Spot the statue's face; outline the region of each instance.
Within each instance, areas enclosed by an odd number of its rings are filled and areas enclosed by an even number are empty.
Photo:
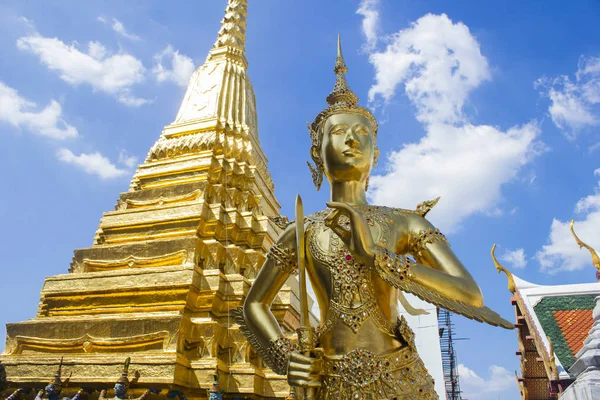
[[[115,395],[116,397],[123,398],[125,397],[127,390],[125,387],[125,385],[121,383],[116,383],[114,387]]]
[[[365,181],[368,177],[373,163],[375,151],[372,128],[367,118],[361,115],[353,114],[334,114],[325,122],[320,156],[323,160],[325,172],[329,180],[333,182],[352,181]]]
[[[51,397],[55,397],[59,395],[61,391],[61,388],[56,386],[52,384],[50,384],[45,387],[45,390],[49,398]]]

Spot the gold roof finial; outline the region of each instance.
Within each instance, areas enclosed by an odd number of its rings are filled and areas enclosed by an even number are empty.
[[[494,244],[491,250],[491,255],[494,263],[498,272],[498,273],[503,272],[505,273],[508,279],[508,289],[513,295],[516,291],[516,287],[512,273],[511,273],[504,267],[499,263],[495,256],[495,254],[496,244]]]
[[[570,229],[577,243],[580,247],[580,248],[584,248],[585,247],[590,253],[592,257],[592,263],[599,273],[600,271],[600,258],[597,252],[590,246],[579,239],[574,230],[574,226],[575,222],[573,219],[570,224]]]

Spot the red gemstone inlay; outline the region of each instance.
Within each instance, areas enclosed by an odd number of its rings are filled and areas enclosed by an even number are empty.
[[[348,261],[352,259],[352,256],[350,255],[345,255],[347,256],[345,257],[347,261],[348,259]]]

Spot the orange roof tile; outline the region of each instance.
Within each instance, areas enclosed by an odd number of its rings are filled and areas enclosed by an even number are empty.
[[[593,323],[592,310],[554,310],[553,312],[555,319],[558,324],[567,343],[573,355],[580,351],[583,346],[583,342],[587,337],[591,328]]]

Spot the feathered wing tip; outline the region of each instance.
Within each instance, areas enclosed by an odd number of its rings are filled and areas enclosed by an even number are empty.
[[[310,162],[306,162],[311,172],[312,178],[317,191],[319,191],[322,185],[323,179],[323,173],[319,168],[317,165],[316,169]]]
[[[464,302],[452,299],[424,286],[411,281],[407,279],[400,279],[400,276],[390,272],[387,268],[383,268],[378,265],[376,271],[380,278],[397,288],[403,291],[413,294],[421,299],[437,306],[462,315],[470,319],[509,329],[514,329],[514,324],[504,319],[492,310],[485,306],[478,307]]]

